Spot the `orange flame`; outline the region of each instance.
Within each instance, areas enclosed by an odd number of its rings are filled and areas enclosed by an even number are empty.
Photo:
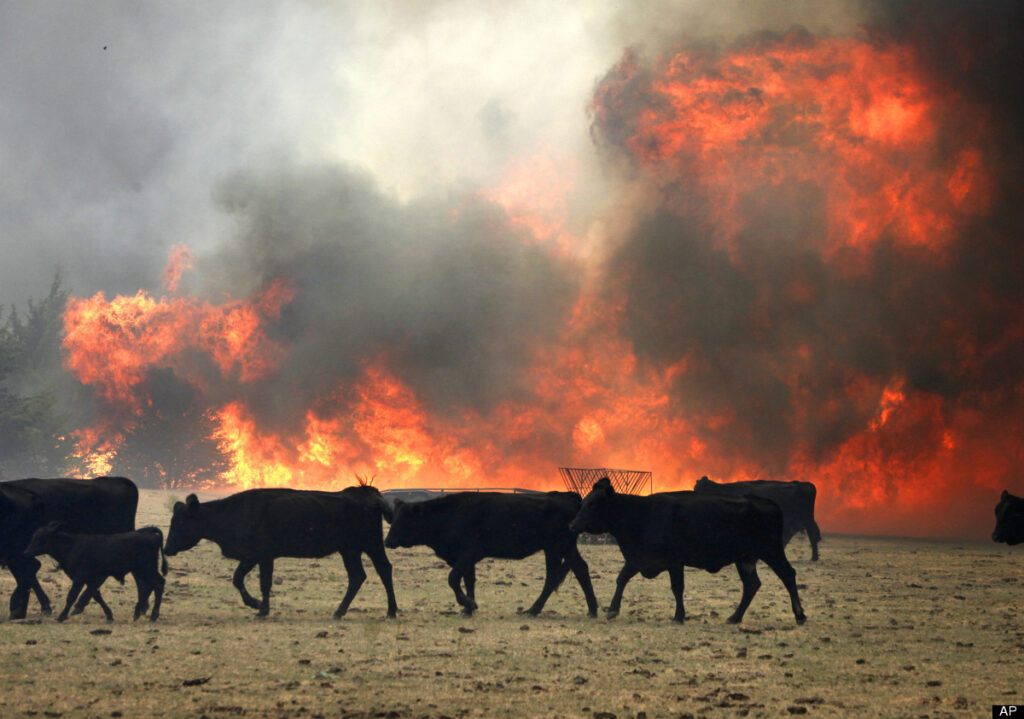
[[[943,532],[940,521],[928,517],[948,493],[966,485],[993,488],[1024,460],[1012,434],[1024,424],[1017,416],[995,431],[977,407],[953,406],[938,394],[910,387],[907,376],[878,377],[852,371],[841,373],[840,390],[865,421],[823,457],[807,438],[799,439],[782,466],[762,466],[756,458],[723,455],[717,435],[741,432],[732,408],[682,406],[675,386],[698,369],[701,358],[686,354],[660,363],[640,357],[621,331],[626,321],[626,299],[595,282],[584,239],[569,232],[574,166],[547,149],[509,166],[500,184],[480,194],[504,210],[508,224],[524,230],[521,239],[583,266],[582,292],[558,342],[529,348],[529,387],[490,408],[436,411],[392,365],[386,348],[364,359],[353,377],[338,381],[290,427],[268,426],[245,390],[274,380],[290,349],[270,329],[296,295],[286,277],[273,281],[253,297],[215,304],[185,297],[120,296],[70,300],[65,318],[66,367],[119,418],[78,431],[78,457],[92,468],[116,468],[121,434],[150,408],[145,381],[154,368],[168,368],[208,396],[214,439],[229,465],[216,481],[237,488],[269,486],[340,487],[357,477],[380,476],[383,488],[409,486],[514,486],[548,489],[557,487],[557,465],[618,467],[653,470],[656,490],[689,488],[704,473],[726,481],[768,477],[814,481],[819,487],[820,522],[827,530]],[[746,221],[740,205],[762,189],[791,181],[823,193],[824,237],[813,238],[823,259],[851,273],[866,271],[868,251],[886,239],[940,264],[965,224],[991,207],[993,184],[984,149],[971,144],[986,122],[982,112],[957,113],[959,99],[929,82],[908,49],[840,37],[811,42],[796,32],[785,41],[726,53],[681,52],[658,63],[621,141],[653,179],[669,203],[706,217],[711,242],[731,253]],[[799,400],[794,410],[801,428],[842,411],[838,401],[815,397],[804,381],[821,360],[806,340],[778,359],[786,386]],[[630,86],[648,72],[628,53],[612,77],[600,85],[592,109],[599,124],[630,99]],[[796,306],[811,306],[823,299],[812,282],[788,278],[778,291]],[[192,255],[180,245],[173,250],[164,282],[174,292]],[[770,333],[774,318],[756,311],[749,330]],[[973,347],[958,347],[966,371],[982,360]],[[1024,321],[1007,336],[1024,337]],[[972,129],[953,138],[955,126]]]
[[[949,153],[938,126],[957,110],[958,98],[926,81],[910,50],[896,45],[880,47],[852,38],[833,38],[811,41],[796,31],[781,43],[718,56],[683,51],[665,62],[626,144],[635,156],[667,171],[671,179],[682,165],[700,179],[693,191],[711,198],[719,241],[726,244],[737,231],[737,201],[760,185],[785,179],[809,182],[825,191],[828,216],[828,249],[833,255],[844,247],[864,250],[886,235],[906,244],[942,251],[962,227],[967,216],[984,212],[990,201],[990,185],[977,147],[966,146]],[[615,95],[624,91],[621,83],[610,83],[596,99],[593,108],[598,120],[618,104]],[[627,54],[618,70],[627,83],[641,73],[635,57]]]

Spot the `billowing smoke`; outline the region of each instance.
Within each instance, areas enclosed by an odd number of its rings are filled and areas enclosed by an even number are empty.
[[[256,386],[257,404],[268,407],[263,419],[293,424],[308,408],[358,376],[369,362],[381,358],[435,411],[446,414],[467,408],[486,413],[499,402],[521,398],[528,387],[524,373],[536,346],[550,344],[563,327],[578,286],[572,268],[523,236],[525,231],[511,226],[501,208],[474,196],[402,203],[379,192],[367,176],[337,168],[306,168],[259,176],[237,176],[224,183],[217,198],[239,221],[238,243],[220,253],[208,269],[214,277],[244,291],[285,277],[295,296],[284,308],[276,330],[289,349],[270,386]]]
[[[882,16],[853,37],[816,36],[797,26],[786,33],[761,33],[723,45],[685,39],[655,58],[629,51],[597,86],[593,128],[600,147],[628,162],[648,202],[608,263],[618,277],[608,290],[626,305],[621,330],[642,358],[658,366],[681,365],[673,386],[674,409],[699,427],[720,471],[822,479],[852,496],[874,487],[892,502],[916,493],[972,492],[976,483],[992,487],[1019,481],[1020,447],[1011,437],[1024,429],[1024,371],[1022,219],[1018,180],[1021,174],[1019,66],[1020,6],[1006,3],[977,7],[943,4],[902,6],[898,16]]]
[[[1015,3],[657,2],[620,10],[583,0],[555,11],[549,3],[319,4],[280,0],[255,13],[246,2],[192,10],[142,10],[131,21],[111,12],[12,11],[0,27],[0,58],[22,53],[48,30],[60,52],[30,56],[0,82],[3,103],[1,149],[17,169],[0,182],[0,233],[32,239],[34,251],[0,267],[2,302],[17,300],[61,263],[73,296],[65,317],[64,370],[76,380],[77,460],[88,469],[122,471],[154,484],[333,485],[379,473],[381,484],[555,487],[559,465],[654,469],[656,489],[688,488],[697,477],[803,479],[818,483],[822,525],[831,530],[979,534],[998,489],[1020,490],[1024,327],[1019,179],[1023,164],[1019,81],[1021,10]],[[60,105],[66,87],[75,88],[76,113]]]

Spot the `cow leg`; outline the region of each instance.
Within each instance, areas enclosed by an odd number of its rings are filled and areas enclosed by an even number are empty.
[[[159,571],[154,571],[152,576],[149,579],[149,583],[152,589],[154,596],[153,608],[150,617],[150,621],[156,621],[158,618],[164,590],[165,586],[165,581],[164,577],[160,575]]]
[[[526,613],[532,616],[537,616],[552,593],[558,588],[568,571],[568,565],[555,552],[544,549],[546,572],[545,581],[540,595]]]
[[[760,587],[761,583],[756,570],[756,560],[753,561],[740,561],[736,563],[736,567],[743,585],[742,594],[740,602],[733,614],[727,619],[727,623],[740,623],[752,599]]]
[[[64,608],[57,618],[58,623],[66,620],[69,614],[71,608],[75,601],[78,597],[84,585],[83,580],[73,580],[71,588],[69,590]]]
[[[607,619],[612,619],[618,616],[620,609],[623,592],[626,585],[630,580],[634,576],[639,572],[639,568],[627,562],[620,571],[616,581],[616,589],[610,604],[606,612]]]
[[[598,604],[589,573],[589,567],[586,562],[579,553],[577,548],[573,547],[572,552],[567,556],[566,565],[571,568],[585,596],[588,607],[588,616],[593,617],[597,617]]]
[[[796,573],[783,552],[774,553],[760,558],[773,570],[783,583],[790,595],[792,608],[796,622],[802,625],[806,619],[798,593],[795,577]]]
[[[88,590],[82,593],[71,612],[71,615],[81,614],[91,599],[93,598],[90,592]]]
[[[685,613],[683,593],[685,584],[684,579],[684,567],[681,566],[676,568],[672,568],[668,570],[670,581],[671,590],[675,601],[675,613],[672,621],[680,623],[684,623],[685,619]]]
[[[822,539],[820,529],[813,518],[808,521],[806,529],[807,534],[812,550],[812,561],[819,561],[818,544]]]
[[[387,618],[396,618],[398,609],[393,586],[392,575],[392,566],[383,548],[381,547],[367,553],[375,569],[381,580],[386,592],[388,605],[387,610]]]
[[[88,585],[87,592],[91,593],[93,599],[99,604],[105,615],[108,623],[112,623],[114,619],[112,612],[102,597],[99,590],[99,589],[104,580],[100,580],[99,582],[93,582]]]
[[[146,578],[138,573],[133,573],[137,588],[137,603],[134,608],[133,621],[137,621],[148,610],[151,588]]]
[[[241,560],[234,573],[232,581],[233,585],[238,590],[245,605],[256,610],[260,608],[260,603],[247,591],[244,581],[246,576],[253,568],[256,564],[256,561],[246,560]]]
[[[348,576],[348,584],[346,592],[340,604],[334,614],[334,618],[338,619],[346,613],[351,602],[367,577],[361,561],[361,552],[349,550],[341,552],[342,559]]]
[[[269,602],[273,579],[273,573],[274,559],[269,559],[259,562],[259,579],[261,594],[261,600],[257,614],[257,617],[262,618],[268,616],[270,603]]]
[[[463,607],[463,614],[470,617],[477,608],[477,605],[474,599],[467,596],[463,591],[461,585],[463,578],[467,572],[473,572],[473,564],[456,564],[451,570],[448,578],[448,582],[454,593],[457,603]]]
[[[475,588],[476,582],[475,569],[475,565],[471,565],[463,572],[463,581],[465,585],[466,596],[471,600],[475,602]]]
[[[81,594],[78,600],[71,611],[71,616],[77,615],[82,613],[89,602],[92,598],[92,596],[88,590]]]
[[[43,615],[50,615],[52,611],[50,600],[38,581],[38,576],[33,574],[32,583],[32,589],[40,605],[40,610]]]
[[[9,608],[10,612],[9,618],[13,620],[26,618],[30,591],[36,591],[37,598],[42,591],[39,585],[36,573],[41,566],[40,562],[33,557],[13,556],[9,562],[9,567],[16,582],[16,586],[11,596]],[[48,597],[44,607],[49,608],[49,602]]]

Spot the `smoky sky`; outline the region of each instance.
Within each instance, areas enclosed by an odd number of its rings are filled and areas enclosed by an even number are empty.
[[[849,390],[857,377],[869,377],[880,390],[893,378],[902,378],[905,390],[942,397],[944,412],[969,409],[993,417],[1020,419],[1023,345],[1019,321],[1024,305],[1020,196],[1021,156],[1020,48],[1021,13],[1019,4],[913,3],[884,8],[859,31],[879,48],[892,41],[913,45],[932,82],[990,120],[984,136],[972,138],[994,162],[995,188],[991,210],[972,219],[952,242],[946,263],[884,235],[868,252],[865,272],[846,272],[842,257],[826,259],[820,249],[826,227],[823,188],[794,179],[762,184],[735,204],[743,228],[726,248],[715,244],[711,208],[701,206],[688,166],[675,167],[675,177],[651,191],[653,209],[641,214],[608,263],[619,275],[608,291],[625,299],[626,319],[621,328],[643,359],[662,367],[685,359],[687,371],[679,374],[674,388],[677,411],[707,425],[704,433],[725,456],[743,457],[771,474],[783,472],[799,447],[820,461],[847,438],[865,429],[877,411],[877,402],[866,403]],[[643,109],[659,101],[650,90],[657,58],[628,56],[598,84],[597,96],[614,87],[616,97],[594,121],[595,140],[611,158],[635,158],[627,142]],[[757,43],[805,42],[816,42],[813,33],[799,27],[788,34],[762,33],[721,44],[679,35],[676,47],[713,53]],[[964,128],[948,117],[949,141]],[[724,415],[733,419],[722,426],[713,422]],[[786,289],[801,286],[802,299]],[[637,162],[632,172],[645,172]]]
[[[269,176],[238,175],[223,183],[216,198],[239,221],[240,229],[235,243],[200,270],[240,283],[264,284],[283,277],[295,294],[273,331],[288,349],[283,365],[267,386],[254,388],[253,405],[287,421],[324,400],[378,358],[413,387],[419,397],[440,413],[467,406],[482,411],[527,391],[522,372],[537,346],[550,343],[563,325],[578,288],[575,270],[509,226],[502,210],[472,195],[404,204],[381,193],[367,175],[336,167],[279,170]]]
[[[716,34],[787,25],[800,19],[814,27],[851,24],[860,10],[849,3],[647,3],[632,9],[586,0],[552,6],[546,2],[503,3],[438,0],[420,3],[275,0],[258,4],[229,0],[212,4],[140,4],[116,0],[4,3],[0,10],[0,237],[5,255],[0,266],[0,305],[8,307],[45,294],[57,269],[75,295],[157,292],[169,248],[183,242],[201,256],[230,241],[234,226],[213,196],[229,176],[270,165],[337,164],[370,173],[382,190],[409,198],[495,184],[508,161],[545,145],[577,157],[582,173],[591,171],[585,107],[594,84],[627,45],[658,46],[676,26]]]
[[[716,456],[780,474],[798,447],[820,459],[869,424],[881,398],[852,398],[850,384],[866,376],[879,391],[897,377],[907,390],[941,397],[943,413],[967,408],[1023,426],[1019,395],[1022,340],[1021,170],[1020,9],[1017,3],[729,2],[570,3],[443,0],[422,3],[289,0],[162,5],[109,2],[5,3],[0,8],[0,187],[0,307],[45,295],[56,270],[75,297],[173,293],[160,280],[172,246],[187,245],[195,259],[176,292],[213,303],[246,299],[281,278],[295,294],[265,329],[286,350],[274,375],[247,384],[220,377],[207,356],[204,410],[242,395],[262,424],[295,426],[309,408],[353,401],[336,393],[378,357],[438,415],[487,410],[530,395],[528,369],[537,349],[561,339],[574,304],[597,286],[623,315],[614,328],[641,362],[661,370],[684,362],[686,371],[674,373],[671,409]],[[827,189],[790,178],[740,196],[735,206],[744,226],[727,249],[709,240],[719,229],[683,166],[652,180],[627,145],[632,122],[653,100],[650,85],[658,59],[687,46],[712,54],[748,44],[854,35],[882,49],[888,42],[910,45],[933,83],[987,114],[985,137],[971,138],[986,158],[994,158],[992,205],[961,228],[940,264],[894,239],[882,237],[861,260],[868,271],[853,274],[820,250]],[[579,243],[565,256],[538,242],[487,196],[516,164],[541,154],[572,170],[565,221]],[[587,112],[608,87],[621,83],[617,106],[597,118]],[[943,117],[950,147],[967,127]],[[635,76],[622,77],[626,48],[637,61]],[[559,436],[564,454],[572,453],[571,425]],[[155,384],[184,381],[156,372]]]

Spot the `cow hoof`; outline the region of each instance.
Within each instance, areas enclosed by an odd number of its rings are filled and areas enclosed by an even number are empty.
[[[673,617],[673,621],[676,623],[680,624],[684,624],[685,622],[685,618],[681,617]]]
[[[730,624],[739,624],[742,620],[742,616],[731,615],[726,621]]]
[[[588,617],[591,618],[595,618],[599,615],[598,614],[597,610],[589,610],[588,613]]]
[[[76,606],[71,610],[70,614],[73,616],[81,614],[84,610],[84,606]]]
[[[796,621],[798,625],[803,625],[806,621],[806,615],[802,614],[796,616]]]
[[[526,610],[525,614],[529,615],[530,616],[535,617],[539,615],[541,610],[538,609],[536,610],[531,607],[530,609]]]
[[[45,607],[41,607],[41,614],[44,616],[49,616],[52,614],[52,610],[50,606],[43,606]]]
[[[63,623],[62,622],[66,621],[67,617],[67,616],[62,614],[57,617],[55,621],[59,622]]]
[[[608,610],[606,613],[606,619],[611,620],[615,618],[619,615],[619,611],[617,610]]]

